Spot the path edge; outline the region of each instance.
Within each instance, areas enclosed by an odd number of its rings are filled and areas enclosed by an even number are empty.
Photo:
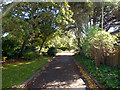
[[[74,61],[78,68],[81,67],[82,67],[82,68],[90,77],[95,83],[96,84],[97,84],[100,89],[103,90],[103,86],[99,84],[97,80],[87,72],[83,66],[76,61],[74,56],[72,56],[73,61]]]
[[[19,88],[25,88],[38,76],[41,72],[42,71],[46,69],[47,66],[48,68],[48,65],[56,58],[54,57],[50,60],[52,61],[50,61],[44,65],[41,67],[43,68],[41,68],[32,76],[22,84],[17,87]]]

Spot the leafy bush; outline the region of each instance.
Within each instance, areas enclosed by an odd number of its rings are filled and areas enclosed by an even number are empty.
[[[5,62],[7,58],[8,57],[2,57],[2,60]]]
[[[64,50],[62,51],[69,50],[69,48],[67,47],[61,47],[58,49]]]
[[[26,50],[29,49],[34,52],[35,52],[36,48],[36,47],[33,43],[33,45],[26,46]]]
[[[24,50],[23,55],[23,57],[27,60],[31,60],[35,58],[35,54],[32,50],[28,49],[26,50]]]
[[[90,74],[91,75],[95,77],[101,85],[102,85],[107,88],[120,88],[120,79],[119,74],[120,76],[120,70],[114,67],[112,67],[105,65],[101,64],[98,68],[96,68],[94,60],[81,56],[77,56],[79,57],[76,57],[76,60],[80,62],[81,66],[82,64],[83,66]]]
[[[116,43],[116,37],[111,35],[109,32],[103,31],[88,31],[86,35],[88,37],[84,38],[83,44],[82,42],[82,46],[84,53],[86,53],[87,56],[90,56],[91,54],[90,50],[92,46],[93,47],[94,45],[95,48],[102,49],[103,48],[109,50],[113,50],[114,46],[114,43]]]
[[[57,49],[57,52],[60,53],[63,51],[61,49]]]
[[[100,65],[99,64],[99,60],[104,58],[104,56],[111,54],[112,51],[112,54],[115,50],[114,45],[117,41],[116,42],[117,37],[112,35],[108,32],[104,31],[94,30],[94,27],[91,27],[90,30],[89,29],[86,33],[86,37],[84,37],[82,41],[82,45],[81,45],[83,49],[82,49],[85,55],[89,57],[90,55],[96,62],[96,66]]]
[[[36,46],[34,45],[28,45],[30,46],[26,46],[25,50],[23,51],[22,56],[27,60],[31,60],[39,57],[40,55],[38,51],[36,51]]]
[[[79,51],[75,51],[74,54],[74,55],[78,55],[79,53]]]
[[[57,52],[57,49],[54,47],[50,47],[47,53],[48,53],[49,56],[55,56]]]
[[[48,55],[47,52],[42,52],[43,57],[44,56],[47,56]]]
[[[20,48],[19,45],[19,44],[16,40],[10,39],[4,37],[3,39],[2,37],[2,53],[3,57],[7,57],[8,59],[17,57],[18,56],[18,52]]]

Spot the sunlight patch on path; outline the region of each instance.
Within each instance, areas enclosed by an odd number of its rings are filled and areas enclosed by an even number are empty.
[[[58,56],[59,55],[70,55],[68,56],[74,55],[74,53],[68,52],[61,52],[63,53],[59,53],[55,54]]]
[[[68,84],[67,82],[63,82],[55,81],[48,83],[47,84],[48,87],[46,88],[52,88],[54,85],[54,88],[81,88],[85,90],[86,86],[84,82],[80,77],[79,79],[72,81],[70,81],[72,82]]]

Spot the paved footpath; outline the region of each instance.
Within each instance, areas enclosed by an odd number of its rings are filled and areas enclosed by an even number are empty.
[[[31,82],[26,88],[81,88],[86,89],[84,88],[88,87],[88,84],[86,80],[82,77],[81,78],[81,74],[79,70],[72,59],[71,56],[56,56],[56,57],[53,62],[54,63],[49,64],[49,65],[46,69],[42,71],[40,75],[38,75],[38,77]]]

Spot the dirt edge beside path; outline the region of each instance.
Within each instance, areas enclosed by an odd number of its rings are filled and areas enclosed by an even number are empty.
[[[103,89],[103,88],[98,82],[95,78],[90,75],[89,74],[84,68],[84,67],[77,62],[74,57],[75,56],[72,56],[73,60],[77,66],[80,70],[83,75],[82,76],[87,80],[89,84],[89,88],[94,88]]]

